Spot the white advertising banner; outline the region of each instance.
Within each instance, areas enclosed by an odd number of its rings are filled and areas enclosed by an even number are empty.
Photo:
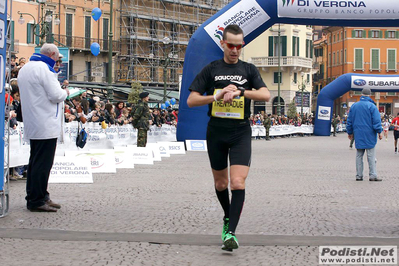
[[[399,6],[397,0],[386,0],[382,1],[374,0],[364,0],[360,1],[348,0],[278,0],[278,17],[298,18],[321,19],[348,20],[346,19],[357,20],[397,19],[399,14]]]
[[[153,153],[151,148],[143,147],[134,147],[136,148],[132,148],[133,154],[133,160],[134,164],[143,164],[150,165],[154,164],[153,159]]]
[[[152,150],[153,154],[153,160],[156,161],[162,161],[161,154],[160,155],[159,145],[156,143],[147,143],[146,147],[150,148]]]
[[[223,32],[226,26],[233,24],[240,26],[244,33],[244,37],[251,33],[270,19],[270,17],[263,9],[255,0],[242,0],[236,4],[228,10],[205,27],[206,31],[209,35],[221,49],[220,40],[222,40]]]
[[[134,168],[133,153],[133,148],[127,147],[114,147],[115,155],[115,165],[117,169],[122,168]]]
[[[93,183],[93,179],[92,172],[90,165],[90,158],[86,157],[83,158],[72,156],[65,157],[55,156],[53,166],[51,170],[49,179],[49,183]]]
[[[161,158],[162,157],[170,157],[170,153],[168,148],[167,143],[165,143],[159,142],[161,143],[157,143],[159,150]]]
[[[207,151],[207,144],[205,140],[186,140],[186,143],[187,151]]]
[[[394,90],[399,91],[399,76],[388,77],[368,76],[352,76],[351,79],[351,88],[355,89],[359,89],[368,88],[372,90],[385,90],[383,91]]]
[[[185,150],[184,142],[162,142],[159,144],[164,144],[169,151],[170,154],[184,154],[186,153]]]
[[[86,158],[86,157],[90,159],[90,164],[92,168],[92,172],[95,173],[116,173],[115,157],[114,150],[112,149],[92,149],[94,150],[86,151],[66,151],[65,154],[66,157],[70,156],[74,156],[78,158]]]
[[[330,120],[331,114],[331,107],[321,106],[319,106],[318,113],[318,119],[323,120]]]

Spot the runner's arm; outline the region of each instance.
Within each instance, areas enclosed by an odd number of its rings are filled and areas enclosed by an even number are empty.
[[[187,100],[187,105],[190,107],[202,106],[208,104],[209,104],[215,101],[215,99],[214,95],[201,95],[199,92],[195,91],[191,91],[191,92]],[[225,94],[229,92],[231,92],[237,89],[234,85],[229,85],[222,89],[223,90],[217,94],[216,95],[216,100],[218,100],[222,99]]]
[[[244,97],[252,100],[259,101],[269,101],[271,96],[269,90],[268,91],[267,87],[262,87],[257,90],[245,90],[244,93]],[[226,102],[231,103],[234,98],[240,95],[240,90],[236,90],[236,91],[224,94],[224,102]]]

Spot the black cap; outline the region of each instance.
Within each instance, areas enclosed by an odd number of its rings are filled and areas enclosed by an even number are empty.
[[[139,94],[140,99],[142,99],[150,95],[149,94],[148,92],[143,92]]]

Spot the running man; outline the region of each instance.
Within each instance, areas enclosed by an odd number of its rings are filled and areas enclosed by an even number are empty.
[[[202,106],[208,104],[209,108],[208,114],[210,118],[208,125],[206,137],[210,162],[214,179],[216,194],[224,212],[222,237],[223,243],[222,249],[230,251],[239,247],[235,232],[245,200],[245,181],[248,175],[251,159],[251,129],[249,121],[251,100],[260,101],[269,101],[270,94],[257,69],[254,65],[238,60],[245,41],[242,29],[236,25],[229,25],[224,29],[223,38],[220,42],[224,52],[223,59],[213,61],[202,69],[189,88],[191,92],[187,101],[188,107]],[[228,156],[230,163],[230,186],[232,197],[230,202],[228,188],[229,181]]]
[[[391,125],[394,126],[394,140],[395,154],[397,154],[397,144],[399,136],[399,113],[397,113],[397,117],[395,117],[392,121]]]

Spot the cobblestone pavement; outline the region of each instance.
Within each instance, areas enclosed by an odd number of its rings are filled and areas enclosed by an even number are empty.
[[[134,169],[118,170],[116,174],[94,174],[94,184],[50,184],[49,191],[53,200],[62,204],[62,209],[56,213],[30,213],[25,207],[23,181],[12,182],[10,190],[10,214],[0,220],[0,264],[9,266],[32,265],[205,265],[318,265],[318,245],[399,245],[399,239],[399,165],[399,155],[394,154],[392,133],[390,132],[388,142],[379,141],[377,147],[377,171],[383,182],[368,182],[368,165],[365,161],[365,182],[355,182],[355,149],[350,149],[346,134],[340,134],[336,137],[302,137],[277,139],[267,142],[263,140],[252,140],[253,152],[251,169],[247,182],[245,206],[236,232],[242,247],[232,253],[222,252],[219,247],[223,213],[215,195],[207,153],[189,152],[185,155],[174,155],[152,165],[136,165]]]

